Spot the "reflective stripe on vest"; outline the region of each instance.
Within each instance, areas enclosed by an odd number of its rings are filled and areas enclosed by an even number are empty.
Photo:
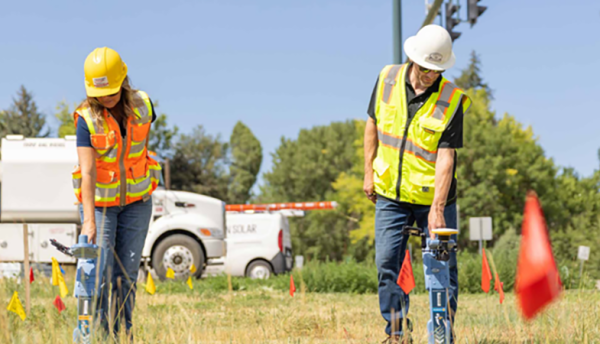
[[[96,175],[95,203],[96,207],[111,206],[123,206],[149,197],[159,184],[161,170],[160,165],[148,156],[147,149],[148,137],[152,116],[151,104],[147,94],[138,90],[134,95],[134,103],[132,107],[135,117],[127,119],[125,141],[120,133],[120,127],[116,120],[105,110],[100,123],[94,121],[90,108],[78,108],[75,113],[75,117],[80,116],[84,118],[90,132],[92,144],[97,153],[96,164]],[[73,172],[73,186],[77,197],[81,203],[81,173],[79,168]]]
[[[439,87],[420,108],[408,126],[406,92],[405,82],[408,65],[393,65],[384,67],[380,74],[376,110],[377,131],[379,144],[376,157],[373,164],[375,191],[380,195],[403,202],[416,204],[431,205],[433,200],[435,185],[435,167],[437,156],[438,144],[442,134],[462,103],[464,114],[471,105],[470,99],[457,87],[444,78],[440,80]]]

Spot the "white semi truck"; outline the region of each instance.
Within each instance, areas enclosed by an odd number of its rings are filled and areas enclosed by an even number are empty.
[[[2,139],[0,174],[1,187],[0,210],[0,262],[20,262],[24,260],[23,237],[23,224],[28,224],[30,261],[40,263],[50,263],[53,256],[62,263],[75,263],[75,260],[60,253],[51,246],[48,239],[53,238],[67,246],[75,244],[80,225],[79,207],[72,188],[71,173],[78,163],[75,137],[57,138],[25,138],[19,135],[12,135]],[[192,264],[197,267],[196,277],[201,276],[204,267],[213,262],[222,261],[226,254],[225,202],[217,199],[188,192],[167,190],[161,186],[153,194],[153,214],[142,256],[144,266],[153,268],[159,277],[164,278],[168,266],[174,270],[177,278],[186,277]]]

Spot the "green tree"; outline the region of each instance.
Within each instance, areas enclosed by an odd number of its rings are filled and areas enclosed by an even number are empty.
[[[493,93],[488,84],[483,82],[483,78],[481,76],[481,61],[479,57],[474,50],[472,51],[470,60],[470,64],[462,71],[460,76],[454,80],[454,83],[461,88],[465,90],[472,89],[485,89],[487,93],[489,99],[493,99]]]
[[[354,145],[356,138],[356,123],[350,120],[345,122],[335,122],[325,126],[319,126],[301,130],[296,140],[282,138],[281,143],[273,155],[273,169],[264,175],[265,184],[261,189],[260,200],[266,202],[291,202],[336,200],[336,191],[333,184],[342,172],[349,172],[358,161]],[[344,211],[310,211],[305,217],[291,219],[290,225],[295,253],[306,255],[310,259],[328,259],[339,260],[352,252],[349,231],[356,227],[356,222],[349,218]]]
[[[48,137],[49,131],[44,129],[46,125],[46,119],[44,114],[38,112],[37,106],[33,98],[33,94],[27,91],[25,87],[21,86],[16,98],[13,98],[13,103],[9,109],[0,112],[0,135],[3,137],[10,134],[21,135],[28,137]]]
[[[264,174],[265,185],[261,188],[262,192],[261,199],[270,202],[285,202],[318,201],[324,200],[326,194],[333,190],[332,182],[336,180],[341,172],[350,170],[357,160],[353,144],[355,137],[355,123],[350,120],[345,122],[334,122],[327,126],[317,126],[310,129],[302,129],[296,140],[282,138],[280,145],[272,156],[273,160],[273,167],[271,171]]]
[[[61,139],[68,135],[76,135],[76,129],[75,125],[72,111],[70,111],[69,106],[65,100],[58,103],[56,108],[57,112],[55,115],[59,122],[58,135]]]
[[[556,262],[560,266],[561,277],[569,287],[578,287],[579,282],[579,262],[577,258],[577,248],[581,245],[591,247],[590,260],[585,263],[586,270],[590,276],[596,279],[600,279],[600,256],[594,252],[600,252],[600,238],[597,234],[600,229],[600,171],[596,170],[592,176],[583,179],[571,168],[564,168],[557,179],[556,196],[558,205],[551,212],[545,211],[546,217],[550,216],[553,222],[548,223]]]
[[[175,143],[179,130],[180,129],[176,126],[169,128],[167,121],[167,114],[161,113],[152,124],[149,139],[149,150],[157,153],[157,155],[163,158],[171,158],[174,153]],[[159,106],[157,101],[154,105],[155,109]]]
[[[489,109],[489,96],[484,88],[476,90],[471,89],[467,92],[473,101],[471,109],[464,118],[464,148],[459,150],[457,172],[459,180],[458,185],[461,223],[465,224],[470,216],[493,216],[494,237],[498,237],[510,228],[520,228],[525,197],[527,190],[536,190],[543,204],[550,209],[556,208],[555,195],[555,180],[558,170],[553,161],[545,156],[544,151],[538,143],[531,127],[525,128],[511,116],[506,113],[499,121],[495,117],[495,113]],[[462,230],[462,244],[468,244],[467,231]]]
[[[227,174],[227,160],[228,144],[221,141],[219,136],[212,136],[207,134],[202,126],[198,125],[189,135],[181,134],[174,146],[174,153],[171,162],[171,184],[174,189],[188,191],[218,198],[224,200],[227,196],[227,187],[229,178]]]
[[[246,203],[251,198],[251,189],[255,183],[259,172],[262,161],[262,149],[260,141],[256,138],[250,129],[239,120],[232,131],[230,142],[232,160],[229,168],[231,180],[228,191],[228,202],[238,204]]]
[[[355,130],[353,146],[355,153],[356,160],[352,167],[349,171],[341,172],[338,177],[332,185],[335,191],[334,199],[338,202],[338,211],[343,214],[349,221],[347,225],[349,232],[350,248],[349,253],[358,260],[363,260],[374,255],[374,238],[375,208],[372,202],[366,198],[363,191],[364,169],[364,154],[363,147],[364,139],[365,121],[359,120],[354,120]]]

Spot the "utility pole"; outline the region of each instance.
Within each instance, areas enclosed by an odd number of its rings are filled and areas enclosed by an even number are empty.
[[[393,59],[394,57],[393,64],[402,64],[402,19],[401,0],[393,0]]]
[[[429,25],[433,23],[433,21],[439,12],[440,9],[443,2],[443,0],[435,0],[434,2],[429,9],[429,10],[426,17],[421,26],[421,28],[427,25]],[[408,62],[408,56],[405,61]],[[393,1],[398,1],[399,3],[399,0],[395,0]]]
[[[440,9],[443,2],[443,0],[435,0],[433,4],[432,4],[426,17],[423,23],[422,22],[421,28],[427,25],[432,24],[434,19],[437,15]]]

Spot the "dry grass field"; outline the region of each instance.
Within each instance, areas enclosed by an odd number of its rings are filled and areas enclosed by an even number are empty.
[[[134,324],[135,343],[298,343],[379,343],[384,339],[383,322],[378,311],[377,295],[298,293],[292,299],[288,293],[264,287],[249,291],[213,291],[200,288],[204,280],[194,281],[195,287],[193,291],[172,283],[157,283],[158,291],[154,296],[144,293],[142,285],[138,294]],[[550,307],[547,312],[530,323],[524,323],[520,317],[513,294],[507,294],[504,304],[499,304],[497,295],[472,294],[460,296],[456,328],[458,343],[600,343],[600,291],[569,291],[562,294],[561,300]],[[45,280],[32,288],[32,310],[24,323],[14,314],[6,311],[11,289],[19,289],[22,296],[22,286],[0,281],[0,343],[71,343],[72,330],[76,322],[76,299],[70,296],[64,301],[68,309],[59,315],[52,303],[57,291],[52,289]],[[414,343],[426,343],[427,295],[421,294],[411,298],[410,318],[415,322]]]

